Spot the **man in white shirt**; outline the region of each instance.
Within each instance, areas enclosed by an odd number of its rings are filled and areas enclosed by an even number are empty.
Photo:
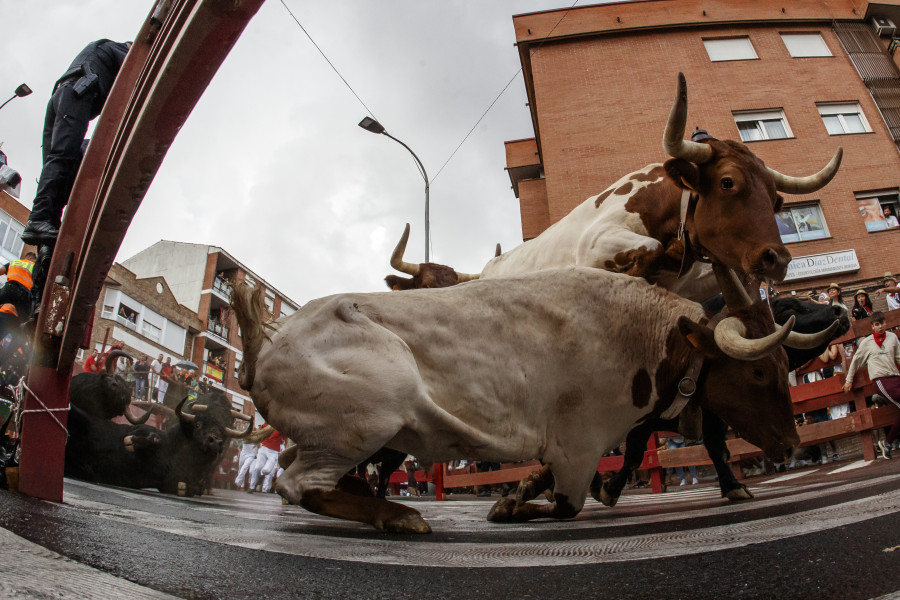
[[[875,291],[876,295],[884,294],[888,305],[888,310],[895,310],[900,308],[900,287],[897,286],[897,280],[890,272],[886,272],[883,279],[882,283],[884,287]]]
[[[900,408],[900,372],[897,365],[900,360],[900,342],[895,334],[886,330],[884,313],[876,311],[871,314],[870,318],[873,334],[863,339],[854,354],[848,370],[843,388],[846,393],[850,391],[855,373],[863,364],[867,368],[869,377],[883,396]],[[891,459],[890,447],[900,434],[900,418],[891,428],[885,440],[879,440],[878,445],[884,458]]]
[[[158,358],[154,360],[151,364],[151,370],[150,374],[151,378],[150,387],[151,390],[156,390],[158,387],[161,372],[163,363],[163,355],[159,354]],[[151,393],[151,397],[154,397],[155,395]]]

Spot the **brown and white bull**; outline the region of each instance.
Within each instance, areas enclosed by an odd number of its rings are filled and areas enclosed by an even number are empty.
[[[679,72],[677,94],[664,132],[663,147],[672,158],[663,164],[651,164],[618,180],[603,192],[589,198],[535,238],[488,262],[481,274],[482,278],[502,277],[573,265],[592,267],[639,276],[698,302],[719,292],[709,268],[696,260],[704,258],[731,268],[747,281],[782,280],[791,257],[779,236],[774,214],[781,210],[782,200],[778,193],[809,194],[825,186],[837,174],[843,151],[839,148],[827,166],[814,176],[790,177],[769,168],[741,142],[711,139],[696,142],[684,139],[687,111],[687,95],[685,77]],[[419,274],[430,272],[429,265],[418,265]],[[678,235],[683,222],[684,236]]]
[[[233,289],[232,304],[242,333],[244,353],[239,379],[266,420],[297,443],[297,457],[279,478],[276,490],[289,502],[324,515],[359,521],[390,531],[428,532],[429,526],[414,509],[380,499],[355,495],[339,480],[353,466],[384,446],[415,455],[424,464],[461,458],[500,461],[542,458],[556,480],[553,504],[506,504],[491,513],[495,520],[522,520],[540,517],[571,518],[581,510],[599,457],[616,445],[634,425],[669,408],[690,363],[702,362],[694,400],[715,412],[774,459],[783,459],[798,442],[788,393],[786,357],[779,346],[794,322],[777,332],[768,308],[760,304],[739,311],[710,330],[702,307],[641,279],[589,268],[574,267],[524,276],[477,281],[444,289],[414,290],[405,293],[343,294],[312,301],[292,315],[265,326],[263,297],[242,284]]]

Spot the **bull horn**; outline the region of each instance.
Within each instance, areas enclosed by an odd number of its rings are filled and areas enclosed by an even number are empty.
[[[746,289],[735,272],[731,269],[717,263],[713,263],[712,266],[714,274],[726,304],[730,311],[751,305],[752,301]]]
[[[767,169],[774,179],[776,189],[781,192],[793,194],[805,194],[812,193],[820,189],[829,183],[836,174],[840,166],[842,159],[843,148],[839,147],[829,163],[820,171],[816,174],[804,177],[795,177],[784,175],[773,169],[767,167]]]
[[[226,427],[225,431],[228,437],[237,438],[245,438],[250,435],[253,431],[253,421],[251,417],[248,421],[246,429],[242,431],[234,428],[230,428]],[[246,415],[242,415],[242,417],[246,418]]]
[[[403,261],[403,257],[408,239],[410,230],[410,226],[408,222],[400,239],[391,256],[390,263],[391,267],[398,271],[414,276],[420,275],[420,266],[416,264],[407,263]]]
[[[155,413],[164,415],[167,417],[174,415],[175,413],[173,409],[162,404],[146,401],[135,401],[130,404],[136,407],[143,409],[151,413]]]
[[[117,360],[122,357],[134,360],[131,355],[119,349],[109,352],[106,359],[105,368],[108,373],[115,373],[115,371],[110,369],[112,366],[117,364]]]
[[[459,284],[467,281],[476,280],[480,278],[482,274],[471,274],[456,272]]]
[[[734,359],[747,361],[756,360],[765,356],[774,350],[777,346],[781,345],[790,333],[795,323],[796,317],[792,315],[788,321],[776,332],[762,338],[754,339],[746,339],[746,329],[742,322],[736,317],[728,317],[722,320],[714,329],[714,338],[719,349]]]
[[[702,164],[712,159],[712,147],[707,144],[700,143],[684,139],[687,113],[687,97],[686,82],[683,73],[679,72],[676,97],[664,132],[663,147],[668,154],[675,158],[681,158],[696,164]]]
[[[148,409],[142,417],[136,417],[130,412],[130,406],[125,408],[124,413],[124,417],[133,425],[144,425],[151,415],[153,411]]]
[[[243,420],[253,422],[253,417],[232,409],[231,412],[232,417]]]
[[[840,322],[836,319],[829,327],[819,332],[812,334],[806,334],[792,331],[784,341],[784,345],[796,349],[813,349],[822,346],[831,340],[835,331],[840,327]],[[781,327],[776,324],[776,328]]]
[[[181,421],[190,423],[196,421],[196,415],[191,414],[187,412],[183,412],[183,406],[187,400],[187,396],[176,406],[175,413],[176,415]],[[206,409],[205,405],[203,408]]]
[[[260,429],[256,430],[251,433],[243,433],[244,443],[257,444],[269,437],[275,430],[271,425],[266,425]]]

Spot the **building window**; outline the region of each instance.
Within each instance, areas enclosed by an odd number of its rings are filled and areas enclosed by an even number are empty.
[[[142,334],[149,339],[158,343],[160,340],[162,329],[153,324],[146,320],[144,320],[142,324]]]
[[[775,216],[781,238],[783,243],[813,240],[828,237],[828,232],[819,203],[813,204],[803,204],[787,207]]]
[[[138,311],[128,306],[124,303],[120,303],[119,308],[117,312],[116,319],[117,322],[133,330],[137,330]]]
[[[897,214],[900,197],[897,189],[858,193],[856,197],[860,214],[864,221],[867,231],[871,232],[894,228],[898,226]]]
[[[115,314],[114,312],[115,308],[114,305],[104,304],[101,314],[102,318],[113,319]]]
[[[271,290],[266,290],[264,300],[266,308],[269,313],[274,313],[274,306],[275,296],[274,292],[270,291]]]
[[[234,378],[239,378],[239,374],[238,371],[243,359],[243,355],[242,352],[236,352],[235,356],[234,367]]]
[[[820,33],[782,33],[781,37],[791,57],[828,57],[833,56],[831,52]]]
[[[825,125],[829,135],[849,134],[870,132],[871,130],[858,103],[836,103],[832,104],[816,104]]]
[[[245,274],[244,281],[249,287],[254,288],[255,288],[256,284],[256,280],[250,275],[249,274]]]
[[[753,60],[758,58],[754,48],[748,37],[738,37],[736,38],[714,39],[704,39],[703,42],[711,61],[714,62],[740,60]]]
[[[779,110],[744,112],[734,112],[733,115],[740,134],[741,140],[745,142],[788,138],[793,137],[783,111]]]

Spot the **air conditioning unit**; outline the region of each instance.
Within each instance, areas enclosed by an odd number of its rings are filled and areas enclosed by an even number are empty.
[[[875,29],[876,33],[879,37],[889,37],[894,35],[896,31],[896,26],[889,18],[876,16],[872,18],[872,24]]]

